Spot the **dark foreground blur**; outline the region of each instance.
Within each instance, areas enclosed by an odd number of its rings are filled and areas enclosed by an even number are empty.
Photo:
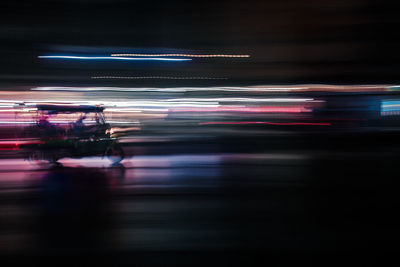
[[[399,237],[399,221],[397,216],[399,205],[398,158],[399,144],[397,135],[375,133],[364,134],[319,134],[305,137],[298,134],[291,138],[283,137],[270,140],[266,138],[249,140],[229,139],[213,144],[186,144],[183,148],[173,143],[167,148],[159,147],[164,153],[157,153],[148,145],[141,148],[142,154],[132,158],[127,167],[103,168],[98,158],[64,161],[64,167],[21,167],[28,164],[21,159],[3,159],[0,180],[0,250],[2,258],[13,263],[51,262],[71,264],[106,263],[111,265],[158,266],[245,266],[275,264],[290,265],[304,263],[323,265],[337,265],[345,261],[357,265],[387,262],[395,257]]]

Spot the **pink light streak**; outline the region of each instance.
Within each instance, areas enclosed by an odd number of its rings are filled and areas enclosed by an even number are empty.
[[[311,109],[309,109],[302,107],[293,107],[269,106],[266,106],[262,107],[214,107],[210,108],[206,107],[202,108],[176,108],[168,110],[171,112],[234,112],[257,113],[294,113],[311,112]]]

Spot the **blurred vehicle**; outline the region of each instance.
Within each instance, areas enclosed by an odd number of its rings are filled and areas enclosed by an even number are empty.
[[[48,161],[49,163],[59,165],[58,160],[65,157],[79,158],[87,156],[101,155],[109,158],[113,164],[118,164],[124,159],[124,152],[117,139],[111,136],[112,131],[110,126],[106,121],[103,112],[104,108],[99,106],[67,105],[37,105],[37,112],[34,118],[36,122],[34,125],[26,129],[25,135],[40,137],[40,141],[26,144],[20,147],[27,151],[26,158],[31,161]]]

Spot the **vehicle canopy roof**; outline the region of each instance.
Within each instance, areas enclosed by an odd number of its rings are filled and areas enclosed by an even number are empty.
[[[85,113],[94,112],[103,112],[104,108],[105,107],[86,105],[60,105],[46,104],[36,105],[38,111],[45,111],[51,114],[62,113],[70,113],[81,112]]]

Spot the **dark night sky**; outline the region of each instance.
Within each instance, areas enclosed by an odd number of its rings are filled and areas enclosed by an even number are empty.
[[[399,9],[381,1],[332,1],[278,1],[213,1],[209,3],[202,1],[99,1],[92,0],[79,1],[2,1],[0,5],[0,45],[4,56],[0,60],[0,82],[6,82],[69,81],[86,82],[94,75],[170,75],[228,77],[227,83],[249,83],[249,84],[307,82],[353,83],[377,83],[400,82],[400,38],[398,32],[400,24]],[[251,54],[251,59],[231,60],[198,60],[187,64],[163,65],[158,63],[150,64],[88,64],[72,63],[64,64],[43,62],[37,59],[38,55],[49,53],[104,53],[126,51],[144,51],[139,49],[156,52],[177,51],[203,53],[218,53]]]

